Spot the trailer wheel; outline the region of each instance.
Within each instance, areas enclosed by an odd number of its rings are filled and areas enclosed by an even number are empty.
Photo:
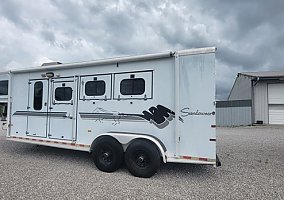
[[[117,170],[122,165],[123,159],[123,149],[121,144],[115,139],[109,136],[101,136],[94,141],[93,145],[92,154],[94,162],[97,168],[102,171],[107,172],[113,172]]]
[[[137,177],[149,178],[150,177],[154,175],[157,171],[160,165],[160,154],[155,144],[147,140],[142,139],[138,139],[134,141],[128,146],[128,147],[125,153],[125,163],[127,167],[131,174]]]

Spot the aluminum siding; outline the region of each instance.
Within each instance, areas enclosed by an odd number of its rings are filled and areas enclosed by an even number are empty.
[[[237,75],[235,82],[231,91],[229,95],[228,100],[242,100],[251,99],[251,78],[240,74]]]
[[[216,125],[219,126],[236,126],[251,125],[252,121],[251,116],[251,107],[223,107],[221,108],[216,108]]]
[[[255,119],[254,123],[257,121],[263,121],[264,124],[268,124],[268,92],[267,83],[265,82],[258,82],[254,87],[254,97],[253,101],[254,109],[254,119]]]

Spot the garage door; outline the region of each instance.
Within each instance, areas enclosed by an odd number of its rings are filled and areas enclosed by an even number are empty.
[[[268,94],[269,112],[269,124],[284,124],[284,84],[268,84]]]
[[[269,105],[269,124],[284,124],[284,105]]]

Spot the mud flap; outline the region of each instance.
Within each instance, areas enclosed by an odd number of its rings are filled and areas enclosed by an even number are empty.
[[[221,166],[221,162],[217,154],[216,155],[216,166],[219,167]]]

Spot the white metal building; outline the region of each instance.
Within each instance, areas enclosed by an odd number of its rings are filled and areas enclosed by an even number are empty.
[[[284,71],[269,71],[265,72],[252,72],[238,73],[234,84],[228,97],[228,101],[234,101],[238,100],[239,106],[241,101],[247,102],[251,100],[251,117],[247,119],[251,119],[251,124],[257,123],[260,124],[284,124]],[[218,110],[217,113],[218,116]]]

